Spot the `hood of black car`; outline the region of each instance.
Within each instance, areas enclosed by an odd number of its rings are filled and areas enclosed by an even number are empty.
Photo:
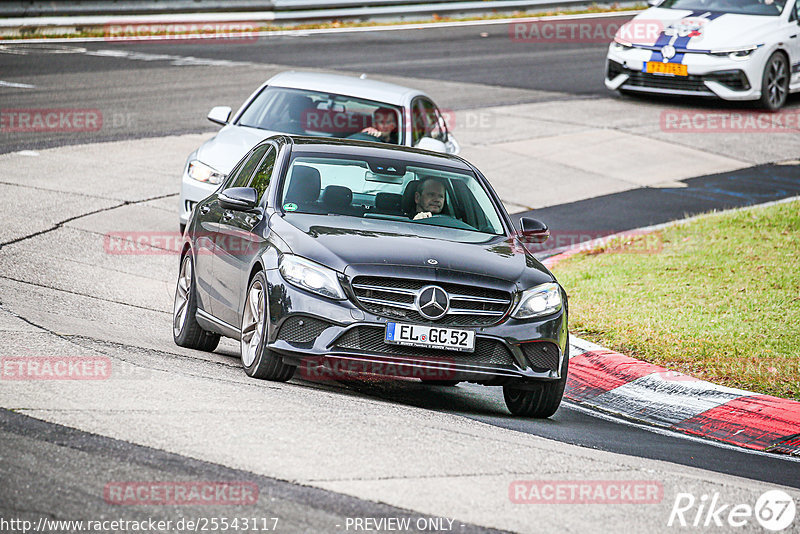
[[[282,217],[276,214],[271,220],[271,227],[286,243],[293,253],[320,263],[350,276],[381,273],[385,276],[400,276],[404,273],[427,272],[431,279],[440,279],[442,275],[451,280],[460,273],[467,279],[474,275],[496,279],[518,285],[521,289],[552,281],[552,275],[512,238],[408,223],[396,223],[352,217],[292,213]]]

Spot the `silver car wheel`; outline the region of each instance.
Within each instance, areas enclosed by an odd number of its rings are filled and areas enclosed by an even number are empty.
[[[247,367],[251,366],[255,360],[260,346],[264,328],[264,289],[260,281],[256,280],[250,288],[243,316],[241,342],[241,356],[243,364]]]
[[[192,265],[191,256],[187,254],[182,263],[177,285],[174,302],[173,313],[173,332],[176,337],[180,335],[184,328],[186,321],[192,281]]]

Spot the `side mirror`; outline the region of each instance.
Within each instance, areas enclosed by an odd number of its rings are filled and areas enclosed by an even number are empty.
[[[257,189],[246,187],[235,187],[226,189],[219,194],[218,198],[220,205],[223,209],[228,209],[238,211],[249,211],[255,209],[258,204]]]
[[[448,154],[458,155],[460,151],[460,146],[456,139],[452,133],[448,133],[446,146],[446,150]]]
[[[447,153],[447,148],[444,142],[436,140],[430,137],[422,137],[419,142],[414,147],[426,150],[441,153]]]
[[[648,0],[647,3],[649,7],[656,7],[663,3],[663,0]]]
[[[548,240],[550,233],[549,229],[545,223],[536,219],[528,218],[520,218],[520,225],[521,229],[520,236],[520,240],[526,243],[541,244]]]
[[[231,114],[231,108],[227,106],[217,106],[212,108],[208,114],[207,117],[210,121],[221,125],[225,125],[227,124]]]

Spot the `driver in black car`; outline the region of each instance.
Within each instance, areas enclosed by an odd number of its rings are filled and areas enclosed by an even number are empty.
[[[415,194],[415,203],[416,213],[412,220],[417,220],[431,217],[431,216],[440,214],[444,206],[445,198],[445,187],[442,182],[434,178],[426,178],[419,186]]]

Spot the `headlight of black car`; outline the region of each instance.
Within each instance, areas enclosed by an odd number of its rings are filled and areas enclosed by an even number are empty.
[[[346,297],[339,281],[336,271],[295,255],[285,254],[280,257],[279,264],[279,270],[286,281],[300,288],[322,296],[343,301]]]
[[[555,283],[546,283],[535,287],[528,289],[523,292],[519,303],[516,307],[511,315],[517,319],[526,319],[549,315],[558,312],[562,307],[562,302],[561,291],[559,285]]]

